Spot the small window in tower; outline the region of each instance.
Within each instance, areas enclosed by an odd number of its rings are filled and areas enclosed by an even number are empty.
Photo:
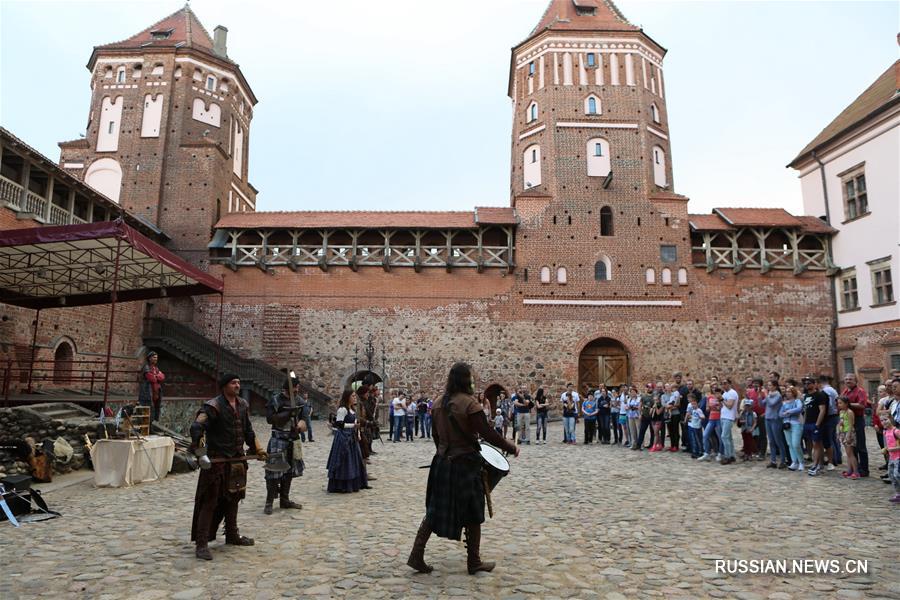
[[[124,83],[126,79],[126,69],[124,66],[120,66],[117,71],[116,78],[116,83]]]
[[[603,206],[600,211],[600,236],[613,236],[613,216],[612,209],[608,206]]]
[[[564,267],[558,267],[557,272],[557,283],[563,285],[567,284],[567,269]]]
[[[594,156],[601,157],[603,156],[603,148],[602,143],[595,143],[594,152]]]
[[[597,110],[596,109],[596,99],[592,97],[588,99],[588,113],[591,114],[596,114]]]
[[[539,112],[539,108],[537,102],[532,102],[528,108],[528,122],[535,122],[538,118]]]
[[[107,78],[112,78],[113,76],[113,70],[111,66],[107,66],[105,69],[104,73],[104,77]]]
[[[677,262],[677,247],[674,245],[660,245],[660,251],[661,261],[664,263],[673,263]]]
[[[540,282],[543,284],[550,284],[550,278],[551,272],[549,266],[542,266],[540,269]]]
[[[531,158],[531,162],[533,163],[537,162],[537,149],[532,149]]]
[[[216,78],[209,74],[206,78],[205,88],[209,91],[215,91],[216,87]]]
[[[587,56],[587,66],[591,68],[595,67],[596,65],[596,55],[593,53],[588,53]]]
[[[166,30],[159,30],[151,31],[151,38],[157,40],[168,39],[171,35],[174,29],[170,29]]]
[[[535,72],[535,64],[532,60],[529,64],[528,69],[528,73],[529,77],[534,76]]]
[[[108,125],[108,133],[112,135],[115,131],[115,121],[110,121]]]
[[[660,155],[658,150],[654,150],[654,161],[656,165],[660,164]]]
[[[138,64],[137,64],[133,66],[132,77],[134,79],[140,79],[142,74],[142,65]]]
[[[656,123],[660,123],[659,109],[655,103],[653,103],[650,107],[652,120]]]

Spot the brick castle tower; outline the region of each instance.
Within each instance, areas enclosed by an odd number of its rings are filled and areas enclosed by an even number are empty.
[[[87,65],[91,73],[92,96],[85,138],[61,143],[61,166],[170,236],[170,247],[192,262],[205,265],[213,225],[226,212],[255,211],[256,191],[248,181],[249,130],[256,98],[237,64],[228,58],[226,50],[227,29],[217,26],[212,39],[188,5],[126,40],[95,47]]]
[[[691,260],[687,215],[687,198],[673,193],[671,154],[662,65],[666,50],[626,19],[609,0],[554,0],[527,39],[513,48],[508,91],[513,103],[511,197],[523,222],[517,232],[517,267],[528,270],[522,283],[528,296],[613,301],[617,296],[654,302],[687,293],[687,275]]]

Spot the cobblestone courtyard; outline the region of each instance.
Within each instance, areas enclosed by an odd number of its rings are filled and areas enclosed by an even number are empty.
[[[482,556],[499,563],[493,574],[466,575],[463,544],[432,537],[425,555],[435,573],[416,574],[404,564],[422,513],[427,471],[416,466],[427,464],[434,450],[430,442],[377,445],[371,468],[374,489],[351,495],[326,495],[324,466],[331,441],[317,422],[317,442],[305,445],[307,472],[294,486],[294,499],[303,503],[303,510],[263,515],[264,487],[260,463],[251,463],[248,494],[240,509],[241,533],[256,538],[256,547],[242,548],[212,544],[214,562],[196,561],[188,536],[197,474],[180,475],[127,489],[94,489],[89,481],[47,494],[47,501],[64,517],[15,529],[7,523],[0,524],[0,597],[10,600],[21,598],[329,598],[469,597],[474,598],[773,598],[900,598],[894,547],[896,508],[888,503],[890,488],[875,478],[853,482],[841,479],[838,470],[820,478],[763,468],[764,464],[697,464],[685,454],[651,454],[607,446],[562,446],[560,424],[552,424],[548,445],[526,446],[494,494],[495,518],[485,525]],[[722,575],[715,572],[713,559],[868,559],[868,575]],[[256,421],[257,432],[264,434],[263,423]]]

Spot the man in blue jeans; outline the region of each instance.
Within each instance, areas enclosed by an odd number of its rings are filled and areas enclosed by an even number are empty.
[[[837,428],[840,418],[837,405],[838,393],[830,384],[832,378],[826,375],[818,377],[820,390],[827,394],[829,401],[827,415],[825,419],[824,426],[825,430],[824,435],[831,443],[831,453],[826,452],[826,470],[834,470],[834,468],[842,463],[841,444],[837,436]]]
[[[405,431],[406,409],[406,405],[404,397],[404,394],[401,393],[392,400],[393,414],[393,442],[396,443],[400,441],[401,431]]]

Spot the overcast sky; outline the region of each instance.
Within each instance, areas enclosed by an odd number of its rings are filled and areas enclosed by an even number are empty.
[[[540,19],[548,0],[366,0],[278,2],[195,0],[190,5],[209,31],[219,24],[229,27],[228,55],[239,64],[259,100],[251,127],[250,180],[259,190],[259,210],[357,209],[361,210],[468,209],[477,205],[509,205],[511,106],[506,94],[510,48],[524,39]],[[617,3],[625,16],[669,50],[664,63],[676,191],[691,197],[690,212],[707,212],[714,206],[778,206],[801,213],[800,182],[784,165],[898,57],[899,3],[893,2],[657,2],[624,0]],[[87,62],[93,46],[127,38],[181,7],[181,2],[0,2],[0,123],[51,158],[59,159],[58,141],[77,138],[86,124],[90,95]]]

